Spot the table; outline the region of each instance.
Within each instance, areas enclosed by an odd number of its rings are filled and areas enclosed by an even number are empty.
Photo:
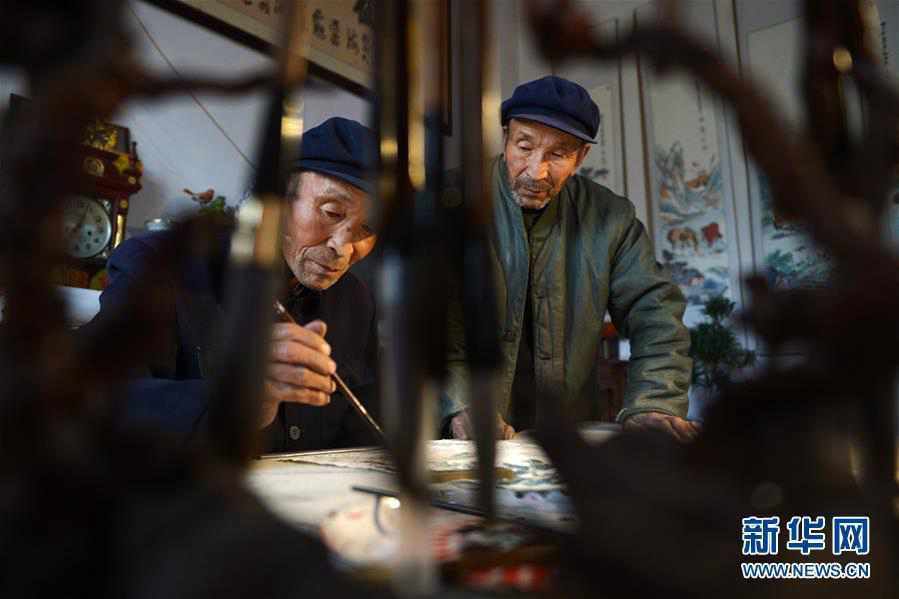
[[[333,511],[348,508],[362,501],[368,495],[352,490],[352,486],[363,486],[396,491],[397,486],[391,474],[364,468],[338,467],[320,464],[285,461],[308,458],[315,460],[358,452],[359,448],[349,449],[267,455],[254,462],[247,475],[248,485],[261,499],[267,507],[293,525],[308,532],[317,532],[319,524]],[[621,426],[607,423],[586,423],[580,426],[581,433],[589,443],[601,443],[618,433]]]

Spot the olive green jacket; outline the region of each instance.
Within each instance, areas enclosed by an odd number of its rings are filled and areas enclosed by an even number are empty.
[[[605,311],[609,312],[617,330],[632,343],[627,387],[618,422],[635,413],[654,411],[686,417],[692,362],[688,355],[690,336],[682,321],[685,305],[684,295],[657,264],[649,238],[630,201],[584,177],[572,175],[554,201],[560,204],[542,249],[533,259],[532,303],[533,309],[535,378],[539,392],[550,389],[567,401],[598,396],[595,375]],[[531,262],[522,213],[509,190],[504,160],[500,157],[494,162],[492,178],[494,223],[490,235],[492,260],[494,265],[503,362],[497,392],[499,412],[508,420]],[[449,374],[439,413],[444,420],[466,407],[468,384],[461,310],[456,306],[449,315]]]

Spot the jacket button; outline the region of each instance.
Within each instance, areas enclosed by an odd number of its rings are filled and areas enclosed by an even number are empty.
[[[507,342],[513,342],[515,339],[515,332],[510,329],[506,331],[505,332],[503,336],[503,340]]]
[[[302,431],[299,426],[294,425],[289,427],[289,437],[294,441],[298,440],[301,436]]]

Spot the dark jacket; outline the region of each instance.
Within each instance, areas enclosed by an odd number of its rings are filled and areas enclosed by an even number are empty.
[[[156,309],[165,312],[169,327],[161,332],[166,350],[156,353],[141,366],[129,388],[127,402],[122,416],[124,425],[144,427],[190,436],[203,433],[207,409],[207,377],[218,356],[217,337],[223,325],[222,295],[226,250],[224,246],[221,255],[205,261],[193,258],[178,281],[173,273],[160,296]],[[284,299],[284,304],[301,325],[317,318],[328,324],[327,338],[340,374],[377,420],[376,372],[377,346],[374,302],[369,289],[350,272],[328,289],[321,292],[305,290]],[[266,431],[267,442],[262,449],[269,452],[293,451],[376,444],[374,437],[338,391],[328,406],[318,407],[296,404],[281,404],[276,420]],[[93,326],[126,300],[130,286],[165,241],[166,233],[156,233],[128,239],[118,247],[108,261],[108,285],[100,296],[101,311],[86,327]]]
[[[493,221],[490,233],[492,262],[494,267],[503,358],[497,391],[500,413],[508,420],[530,275],[532,283],[534,373],[538,394],[552,393],[569,402],[597,395],[592,376],[597,364],[604,316],[608,310],[617,329],[632,342],[624,406],[617,417],[619,421],[640,412],[661,412],[682,417],[686,415],[692,362],[689,356],[690,336],[682,321],[685,305],[684,296],[655,260],[651,243],[642,224],[636,219],[633,204],[583,176],[571,176],[554,202],[559,203],[556,221],[541,225],[552,225],[541,252],[534,260],[532,274],[529,247],[521,210],[509,190],[503,158],[499,156],[492,167]],[[467,406],[469,377],[465,362],[464,330],[458,311],[451,312],[449,335],[449,380],[441,402],[441,416],[445,419]]]

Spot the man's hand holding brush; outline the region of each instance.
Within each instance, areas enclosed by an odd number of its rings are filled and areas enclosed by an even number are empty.
[[[260,411],[260,426],[264,427],[270,424],[277,414],[278,406],[282,401],[319,406],[327,405],[331,400],[331,395],[337,388],[332,376],[336,371],[336,364],[330,357],[331,349],[325,338],[327,327],[323,321],[316,320],[302,326],[291,322],[279,322],[274,324],[271,357],[265,386],[266,396]]]

